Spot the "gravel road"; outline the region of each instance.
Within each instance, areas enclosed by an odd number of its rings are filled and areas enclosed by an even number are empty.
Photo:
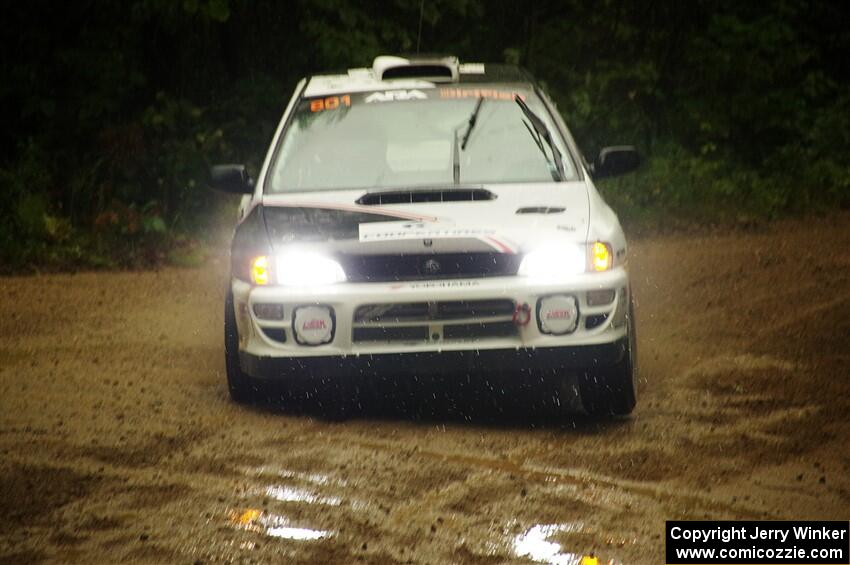
[[[271,402],[249,408],[229,402],[223,374],[222,332],[226,261],[222,256],[199,269],[164,269],[157,272],[89,273],[0,278],[0,562],[103,562],[208,563],[232,562],[361,563],[573,563],[577,555],[593,552],[605,563],[662,564],[665,519],[849,519],[850,492],[850,214],[775,223],[766,228],[724,234],[657,237],[633,241],[630,258],[637,311],[640,384],[638,407],[632,418],[616,421],[560,420],[480,377],[480,386],[414,387],[414,396],[363,396],[360,410],[344,423],[321,418],[322,394],[299,402]]]

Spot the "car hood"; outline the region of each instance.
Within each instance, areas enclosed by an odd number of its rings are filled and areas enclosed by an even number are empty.
[[[296,246],[350,254],[491,252],[520,253],[549,241],[584,242],[587,238],[589,219],[588,191],[583,181],[554,183],[510,184],[372,191],[354,190],[266,195],[262,198],[263,214],[271,245],[275,251]]]

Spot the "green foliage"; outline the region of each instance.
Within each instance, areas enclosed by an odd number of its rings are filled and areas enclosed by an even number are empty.
[[[206,190],[207,167],[214,162],[246,162],[256,175],[280,115],[298,78],[315,71],[367,65],[379,53],[450,52],[466,60],[511,62],[528,67],[549,90],[588,158],[604,146],[632,142],[645,154],[646,164],[640,173],[600,183],[602,191],[628,222],[663,224],[673,217],[700,222],[734,222],[850,206],[850,67],[844,54],[850,51],[847,3],[786,0],[764,6],[727,0],[640,3],[545,0],[529,4],[495,0],[346,0],[274,2],[259,0],[133,0],[123,3],[95,0],[72,4],[32,0],[7,6],[0,24],[6,54],[0,86],[0,191],[0,271],[43,264],[117,266],[196,262],[225,201]]]

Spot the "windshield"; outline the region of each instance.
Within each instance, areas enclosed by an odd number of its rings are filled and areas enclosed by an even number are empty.
[[[575,169],[563,141],[542,102],[530,90],[505,86],[481,88],[444,87],[355,93],[303,99],[296,108],[273,163],[267,193],[435,185],[532,182],[549,182],[561,178],[566,180],[575,178]],[[564,174],[558,171],[552,149],[538,134],[514,99],[517,94],[543,121],[563,159]],[[474,128],[468,128],[474,115]]]

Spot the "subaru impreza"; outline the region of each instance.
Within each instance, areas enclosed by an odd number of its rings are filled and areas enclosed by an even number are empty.
[[[220,165],[212,168],[212,185],[243,196],[231,249],[231,275],[225,301],[225,360],[229,391],[235,401],[249,400],[260,380],[292,381],[309,375],[325,382],[385,373],[400,377],[465,371],[497,372],[519,380],[536,374],[556,381],[561,395],[573,395],[589,414],[630,414],[636,403],[635,318],[629,282],[627,246],[618,218],[593,186],[596,179],[628,172],[638,167],[639,157],[631,146],[606,147],[591,161],[585,160],[555,106],[527,72],[515,66],[460,62],[454,57],[409,58],[381,56],[369,67],[306,78],[297,85],[255,180],[243,165]]]

